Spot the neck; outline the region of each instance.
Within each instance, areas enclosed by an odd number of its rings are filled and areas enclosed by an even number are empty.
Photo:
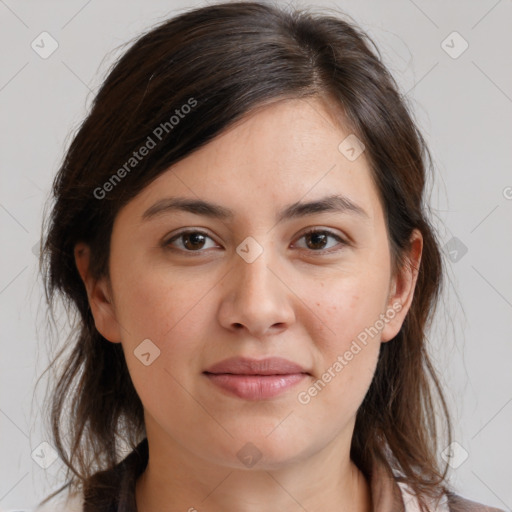
[[[372,508],[371,490],[367,480],[350,458],[343,463],[330,454],[339,453],[329,445],[327,453],[315,454],[310,459],[274,469],[244,470],[213,464],[205,460],[200,461],[191,456],[180,460],[180,456],[167,459],[162,451],[153,452],[149,443],[149,457],[146,469],[136,482],[135,496],[138,512],[155,512],[163,510],[172,510],[220,512],[251,512],[280,509],[295,512],[318,512],[328,510],[348,512],[370,512]],[[175,460],[170,465],[169,460]]]

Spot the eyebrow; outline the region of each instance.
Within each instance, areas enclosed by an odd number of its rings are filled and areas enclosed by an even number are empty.
[[[367,212],[360,206],[344,195],[331,195],[309,202],[296,202],[286,207],[278,213],[277,218],[278,222],[324,212],[343,213],[355,215],[365,219],[370,218]],[[202,200],[182,197],[174,197],[160,200],[154,204],[143,213],[142,218],[144,222],[162,214],[174,211],[183,211],[191,213],[221,220],[230,220],[235,216],[233,211],[220,205]]]

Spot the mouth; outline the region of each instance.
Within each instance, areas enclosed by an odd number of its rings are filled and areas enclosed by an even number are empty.
[[[218,374],[204,372],[210,382],[225,392],[243,399],[250,400],[261,400],[275,397],[283,393],[293,387],[306,378],[308,374],[303,373],[295,374],[267,375]]]
[[[261,400],[276,397],[298,384],[310,375],[302,366],[285,359],[276,357],[259,360],[238,357],[224,360],[212,366],[203,373],[211,383],[227,394],[248,400]]]

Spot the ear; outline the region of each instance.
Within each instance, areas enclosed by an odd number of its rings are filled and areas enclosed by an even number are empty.
[[[400,269],[392,279],[390,285],[390,291],[384,316],[386,320],[384,321],[385,325],[382,331],[381,342],[386,342],[393,339],[398,333],[410,308],[413,298],[420,265],[423,246],[423,238],[420,231],[415,229],[412,234],[410,240],[410,248],[404,268]]]
[[[91,310],[95,323],[97,329],[103,337],[112,342],[117,343],[121,341],[120,330],[120,326],[116,318],[115,310],[107,277],[96,280],[89,274],[90,251],[90,247],[81,241],[75,245],[74,251],[75,261],[79,273],[85,286]]]

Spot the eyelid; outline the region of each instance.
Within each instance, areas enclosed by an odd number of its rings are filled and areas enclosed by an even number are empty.
[[[164,238],[161,245],[165,248],[186,254],[200,254],[206,252],[206,250],[189,251],[173,247],[169,244],[183,235],[193,233],[204,235],[217,243],[214,237],[210,235],[208,231],[203,228],[199,228],[187,227]],[[319,226],[307,228],[298,235],[295,240],[299,240],[305,236],[316,233],[326,233],[327,235],[337,239],[339,244],[344,247],[350,245],[347,238],[337,233],[330,228],[326,228]],[[300,248],[300,249],[310,253],[319,255],[339,252],[343,248],[335,249],[333,248],[317,250]]]
[[[342,247],[337,249],[333,248],[317,250],[302,249],[312,254],[331,254],[339,252],[345,246],[350,245],[346,237],[341,235],[329,228],[325,228],[321,226],[307,228],[297,236],[297,240],[299,240],[305,236],[310,234],[319,233],[325,233],[329,236],[336,239]]]
[[[188,227],[180,230],[164,238],[161,244],[163,248],[176,251],[185,254],[200,254],[206,251],[205,250],[189,251],[173,247],[169,244],[181,236],[187,234],[201,234],[209,238],[218,244],[218,243],[215,239],[208,231],[203,228],[198,228]]]

